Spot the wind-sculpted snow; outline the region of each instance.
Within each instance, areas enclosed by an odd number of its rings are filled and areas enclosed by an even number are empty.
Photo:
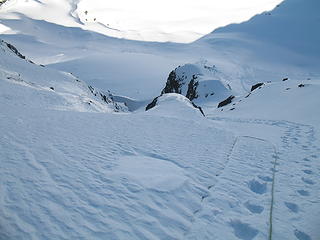
[[[258,16],[245,23],[225,27],[192,44],[150,43],[113,38],[86,30],[94,16],[80,7],[77,0],[59,1],[9,0],[1,8],[0,35],[11,44],[0,42],[0,240],[21,239],[111,239],[165,239],[263,240],[268,239],[319,240],[320,193],[319,180],[320,168],[319,51],[318,0],[287,0],[273,11]],[[195,107],[196,103],[202,107],[203,115]],[[152,101],[151,107],[144,111],[147,104]],[[110,31],[117,30],[96,24]],[[46,14],[40,9],[51,9]]]
[[[0,148],[1,170],[0,239],[57,239],[71,238],[100,239],[182,239],[184,234],[192,226],[193,214],[200,206],[202,196],[207,195],[209,185],[216,180],[216,173],[224,166],[227,153],[234,139],[232,134],[214,128],[212,124],[202,124],[200,116],[200,123],[146,114],[140,115],[130,115],[94,113],[82,113],[62,111],[39,110],[1,104],[1,108],[5,115],[0,115],[1,129]]]

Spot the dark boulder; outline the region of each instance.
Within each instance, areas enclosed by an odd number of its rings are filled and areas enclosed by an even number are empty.
[[[262,86],[263,85],[265,84],[263,83],[258,83],[256,84],[251,87],[251,91],[253,91],[258,88]]]
[[[235,97],[233,95],[229,96],[229,97],[218,104],[218,108],[225,106],[231,103],[232,101]]]

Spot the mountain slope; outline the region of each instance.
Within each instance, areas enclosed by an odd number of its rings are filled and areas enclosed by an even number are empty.
[[[144,41],[150,41],[165,42],[169,41],[178,42],[191,42],[209,32],[214,28],[225,25],[233,21],[240,22],[245,20],[256,13],[270,9],[282,0],[272,0],[264,1],[258,5],[253,4],[249,1],[244,1],[240,3],[228,1],[222,4],[210,4],[210,1],[203,1],[199,4],[188,0],[183,3],[165,0],[160,3],[155,2],[151,4],[149,1],[141,0],[133,4],[124,0],[110,1],[106,2],[97,0],[28,0],[27,2],[23,0],[11,0],[2,7],[12,13],[19,12],[28,17],[70,27],[77,27],[110,36],[121,38]],[[224,10],[227,14],[222,14],[220,10]],[[232,7],[225,8],[232,3]]]
[[[94,90],[94,89],[70,74],[50,69],[43,66],[39,66],[28,60],[11,44],[1,41],[0,44],[1,55],[0,64],[0,71],[3,99],[7,104],[12,104],[12,99],[21,99],[14,103],[18,104],[27,105],[32,108],[65,110],[82,111],[113,112],[111,111],[126,111],[126,107],[114,102],[110,94]]]
[[[316,240],[320,238],[319,230],[320,188],[320,147],[319,77],[317,41],[303,42],[304,36],[294,40],[298,29],[291,28],[291,21],[301,6],[301,26],[314,30],[302,30],[316,40],[319,29],[316,21],[308,21],[308,9],[319,5],[314,1],[288,0],[275,10],[253,18],[249,22],[223,28],[192,44],[148,43],[116,39],[75,27],[68,27],[32,18],[43,1],[17,1],[27,8],[1,14],[1,29],[5,29],[4,40],[12,40],[13,46],[3,41],[0,45],[0,239],[166,239],[264,240],[271,239]],[[78,18],[72,1],[58,0],[47,5],[52,7],[51,17],[62,16],[71,21]],[[262,31],[273,29],[280,37],[288,27],[288,44]],[[217,102],[230,94],[235,95],[231,103],[217,109]],[[144,112],[144,104],[162,92],[154,107]],[[185,96],[202,104],[205,118]],[[264,83],[252,91],[251,86],[258,82]],[[117,90],[117,95],[112,95],[106,89]],[[29,53],[34,62],[48,65],[36,65],[29,60]],[[309,18],[316,20],[313,11]],[[25,10],[31,16],[21,15]],[[127,102],[128,107],[116,101]],[[143,101],[135,101],[132,95]]]
[[[9,8],[1,8],[1,13],[3,38],[17,46],[35,62],[49,65],[54,68],[73,73],[91,85],[105,90],[110,89],[119,95],[123,95],[140,100],[150,100],[160,92],[169,72],[177,66],[202,61],[207,61],[215,65],[229,81],[223,84],[229,84],[237,95],[249,91],[253,84],[258,82],[279,81],[287,77],[311,78],[319,75],[319,34],[317,11],[317,1],[287,0],[274,10],[257,16],[244,23],[223,27],[195,42],[190,44],[156,43],[133,41],[113,38],[94,32],[82,29],[70,12],[75,10],[69,2],[61,0],[53,5],[51,9],[52,19],[45,20],[35,20],[40,16],[36,14],[43,5],[38,2],[26,3],[21,1],[23,8],[19,4],[13,7],[14,11]],[[66,18],[66,26],[71,21],[77,24],[67,27],[58,23],[54,16],[61,16],[61,20]],[[128,85],[134,86],[132,91],[128,91]],[[39,51],[33,51],[35,45]],[[63,9],[64,4],[70,6]],[[126,70],[122,71],[125,64]]]
[[[238,24],[234,24],[218,29],[194,43],[197,47],[205,45],[210,49],[221,49],[225,54],[224,58],[228,59],[232,62],[241,65],[236,69],[232,69],[237,71],[243,86],[248,87],[258,82],[279,81],[283,78],[288,77],[299,77],[305,79],[315,77],[319,78],[320,60],[320,50],[319,46],[320,36],[318,10],[320,6],[318,1],[312,0],[305,1],[301,0],[286,0],[273,10],[256,16],[246,22]],[[237,89],[242,89],[239,85]],[[231,74],[225,73],[231,76]]]

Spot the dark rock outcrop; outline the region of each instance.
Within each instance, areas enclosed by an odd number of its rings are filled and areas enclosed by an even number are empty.
[[[112,104],[115,112],[119,112],[123,111],[123,107],[118,102],[114,101],[113,96],[108,90],[108,93],[101,91],[99,91],[93,88],[92,86],[88,85],[88,89],[90,90],[91,94],[95,96],[96,97],[100,98],[104,103],[108,104]]]
[[[258,88],[264,85],[264,83],[258,83],[256,84],[251,87],[251,91],[253,91]]]
[[[147,111],[152,108],[156,106],[157,102],[159,97],[155,97],[157,98],[153,99],[153,101],[147,105],[145,110]]]
[[[161,91],[161,96],[162,94],[171,93],[176,93],[181,94],[185,96],[191,101],[197,98],[198,98],[197,89],[199,83],[197,79],[197,74],[192,75],[192,77],[188,76],[185,72],[181,73],[181,71],[179,74],[179,70],[184,67],[179,67],[175,69],[176,70],[170,72],[169,76],[168,76],[165,88]],[[183,87],[183,86],[187,85],[188,87],[187,88]]]
[[[218,108],[225,106],[231,103],[232,101],[235,97],[233,95],[229,96],[229,97],[218,104]]]
[[[2,40],[0,41],[5,44],[12,52],[22,59],[26,59],[26,57],[19,52],[13,45]]]
[[[0,0],[0,6],[6,2],[8,0]]]
[[[205,118],[205,115],[201,107],[199,106],[198,106],[192,102],[191,102],[193,106],[194,107],[198,109]]]
[[[199,84],[199,83],[197,80],[196,82],[197,76],[193,75],[193,77],[191,81],[189,82],[186,96],[191,102],[194,99],[198,98],[198,96],[197,91],[196,91]]]
[[[170,93],[177,93],[181,94],[181,87],[182,83],[181,79],[177,78],[176,72],[175,71],[171,71],[169,75],[167,80],[165,88],[162,90],[161,94]]]

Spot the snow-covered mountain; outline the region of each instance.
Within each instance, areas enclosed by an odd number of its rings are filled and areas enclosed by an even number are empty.
[[[309,78],[318,75],[319,63],[319,50],[317,46],[319,36],[317,12],[318,1],[287,0],[274,10],[257,16],[246,22],[221,28],[193,43],[188,44],[163,43],[131,41],[109,37],[105,35],[90,31],[75,21],[75,17],[71,14],[73,1],[47,1],[43,3],[32,0],[27,2],[21,0],[7,2],[0,10],[2,38],[16,46],[36,63],[49,65],[59,70],[70,72],[84,80],[89,84],[105,90],[110,89],[117,94],[140,100],[150,100],[160,93],[168,75],[172,70],[187,63],[194,63],[207,61],[218,68],[228,79],[228,83],[238,95],[249,91],[251,86],[257,82],[280,81],[284,78],[289,77]],[[306,49],[303,54],[296,49]],[[128,85],[132,86],[128,92]],[[36,45],[37,51],[33,51]],[[300,19],[298,24],[296,19]]]
[[[320,62],[320,50],[318,42],[320,41],[319,20],[318,8],[320,10],[320,3],[316,0],[285,0],[273,10],[256,16],[246,22],[239,24],[233,24],[216,30],[194,43],[196,45],[207,45],[208,49],[223,49],[227,59],[242,66],[237,68],[236,72],[242,75],[240,80],[244,86],[250,86],[258,82],[279,81],[288,76],[304,78],[319,76]]]
[[[183,2],[166,0],[159,2],[151,2],[147,0],[138,0],[135,2],[129,2],[125,0],[111,0],[107,1],[93,0],[11,0],[3,7],[12,13],[21,13],[28,17],[38,20],[43,20],[60,25],[71,27],[76,27],[110,36],[121,38],[144,41],[159,41],[164,42],[168,41],[181,42],[191,42],[210,32],[214,28],[226,25],[232,22],[241,22],[246,20],[258,12],[260,12],[271,9],[282,0],[262,0],[260,4],[252,4],[249,0],[245,0],[240,3],[227,0],[222,4],[206,0],[202,0],[199,4],[193,1],[187,0]],[[221,10],[225,10],[223,14]]]
[[[228,80],[228,77],[218,70],[215,65],[211,65],[207,62],[201,62],[194,64],[187,64],[178,67],[174,70],[170,72],[165,86],[161,92],[161,95],[169,93],[176,93],[180,94],[184,96],[194,103],[194,104],[204,106],[209,104],[212,107],[217,103],[232,95],[232,91],[231,86],[227,84]]]
[[[4,39],[0,45],[0,239],[170,239],[255,240],[276,239],[319,240],[320,190],[320,123],[319,99],[320,85],[318,9],[320,4],[314,0],[287,0],[274,10],[257,16],[246,22],[221,28],[191,44],[144,42],[113,38],[89,29],[89,23],[79,27],[85,17],[91,13],[77,13],[76,8],[81,1],[65,0],[50,1],[32,0],[8,0],[0,9],[0,38]]]

